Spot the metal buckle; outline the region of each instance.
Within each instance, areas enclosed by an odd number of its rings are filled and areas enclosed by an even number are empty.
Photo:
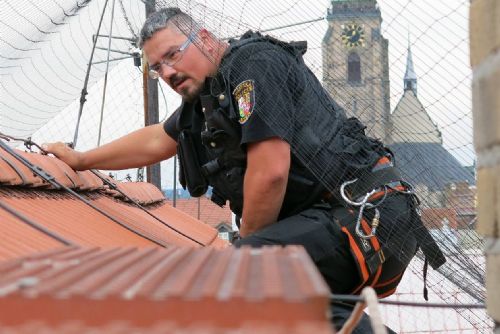
[[[366,194],[361,201],[354,201],[349,198],[346,193],[346,186],[354,183],[359,179],[353,179],[355,180],[350,180],[343,183],[340,188],[340,193],[343,200],[347,203],[352,206],[359,207],[359,211],[356,223],[355,231],[358,236],[363,239],[369,239],[375,236],[379,223],[380,213],[376,206],[381,203],[373,204],[367,201],[370,197],[377,192],[377,189],[374,189]],[[365,234],[361,229],[361,222],[363,218],[363,213],[365,209],[375,209],[375,215],[372,220],[371,227],[371,231],[369,234]]]

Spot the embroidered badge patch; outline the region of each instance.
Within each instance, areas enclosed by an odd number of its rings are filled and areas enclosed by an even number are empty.
[[[249,118],[252,114],[255,102],[254,81],[252,80],[246,80],[242,82],[234,89],[233,94],[238,104],[239,114],[239,123],[244,124]]]

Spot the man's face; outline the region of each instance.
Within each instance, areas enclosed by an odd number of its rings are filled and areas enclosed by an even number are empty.
[[[180,60],[171,66],[162,63],[159,68],[159,73],[161,77],[169,86],[186,100],[191,101],[198,96],[203,86],[205,79],[216,71],[216,64],[206,56],[211,52],[205,48],[205,40],[210,37],[206,31],[201,31],[193,36],[194,41],[187,46],[182,52]],[[180,46],[187,41],[188,37],[175,29],[167,27],[153,34],[151,38],[144,43],[143,49],[146,54],[149,64],[154,65],[158,64],[169,56],[178,51]]]

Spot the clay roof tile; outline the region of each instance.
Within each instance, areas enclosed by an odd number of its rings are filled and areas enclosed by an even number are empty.
[[[66,183],[61,181],[65,179],[66,177],[70,182],[68,186],[69,188],[74,189],[81,187],[82,183],[82,181],[76,172],[64,162],[54,157],[49,156],[45,156],[45,158],[51,161],[61,170],[64,175],[60,177],[56,180],[64,184]]]
[[[44,333],[72,334],[81,333],[104,334],[127,334],[132,333],[155,334],[162,334],[166,333],[173,334],[253,334],[257,333],[262,334],[329,334],[334,332],[328,323],[322,322],[302,322],[297,324],[292,327],[283,325],[259,322],[245,322],[236,328],[232,327],[228,328],[211,324],[197,322],[194,318],[191,323],[183,325],[177,324],[171,321],[161,321],[149,326],[134,326],[125,321],[119,321],[107,323],[101,326],[91,326],[86,324],[81,321],[74,320],[55,325],[46,323],[41,321],[31,321],[18,325],[1,327],[3,334],[21,334]]]
[[[69,168],[63,168],[64,163],[58,159],[53,157],[48,156],[34,153],[29,153],[20,151],[16,153],[18,153],[26,158],[30,162],[35,166],[39,167],[41,171],[47,174],[51,177],[57,182],[69,188],[75,188],[75,182],[70,178],[68,173],[70,169],[69,166],[65,165]],[[51,189],[55,187],[50,186]]]
[[[0,304],[0,325],[11,326],[22,324],[27,319],[57,326],[77,319],[87,326],[101,327],[116,322],[127,321],[130,329],[136,326],[149,328],[160,322],[170,321],[180,328],[190,328],[197,322],[207,328],[240,328],[250,323],[260,323],[284,333],[290,332],[306,323],[315,324],[320,328],[330,328],[326,315],[329,303],[329,289],[303,248],[295,246],[283,247],[266,247],[259,249],[246,248],[217,250],[209,248],[185,248],[173,247],[168,249],[152,248],[141,249],[131,248],[107,248],[86,250],[73,248],[69,251],[61,249],[65,258],[59,258],[57,253],[35,260],[30,259],[14,260],[14,266],[4,265],[4,279],[0,279],[0,295],[4,295]],[[81,312],[90,308],[93,312]]]
[[[113,196],[128,201],[128,199],[123,195],[124,194],[130,198],[134,201],[140,204],[145,205],[151,204],[163,201],[165,198],[163,194],[157,187],[150,183],[144,182],[117,182],[114,184],[118,187],[118,191],[111,189],[109,189],[108,193]],[[123,194],[122,195],[119,191],[120,190]]]
[[[0,151],[0,184],[19,185],[23,184],[22,173],[18,173],[13,167],[12,163],[9,158],[3,155],[4,152]]]
[[[48,186],[48,183],[43,180],[27,167],[17,159],[13,156],[1,148],[0,149],[0,153],[3,159],[18,175],[17,180],[21,179],[21,183],[15,182],[17,184],[21,184],[25,186],[39,187],[40,186]],[[15,149],[14,151],[23,157],[26,157],[30,154],[28,153]]]
[[[92,172],[88,170],[86,171],[77,171],[77,174],[83,182],[81,183],[83,183],[79,188],[79,190],[85,191],[86,190],[90,191],[94,190],[103,189],[104,185],[102,180]]]

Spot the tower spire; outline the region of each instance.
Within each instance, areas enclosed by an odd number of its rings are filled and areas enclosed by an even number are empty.
[[[411,50],[410,37],[410,32],[408,32],[408,50],[407,59],[406,70],[404,78],[404,89],[405,91],[409,90],[413,91],[416,96],[417,94],[417,77],[414,68]]]

